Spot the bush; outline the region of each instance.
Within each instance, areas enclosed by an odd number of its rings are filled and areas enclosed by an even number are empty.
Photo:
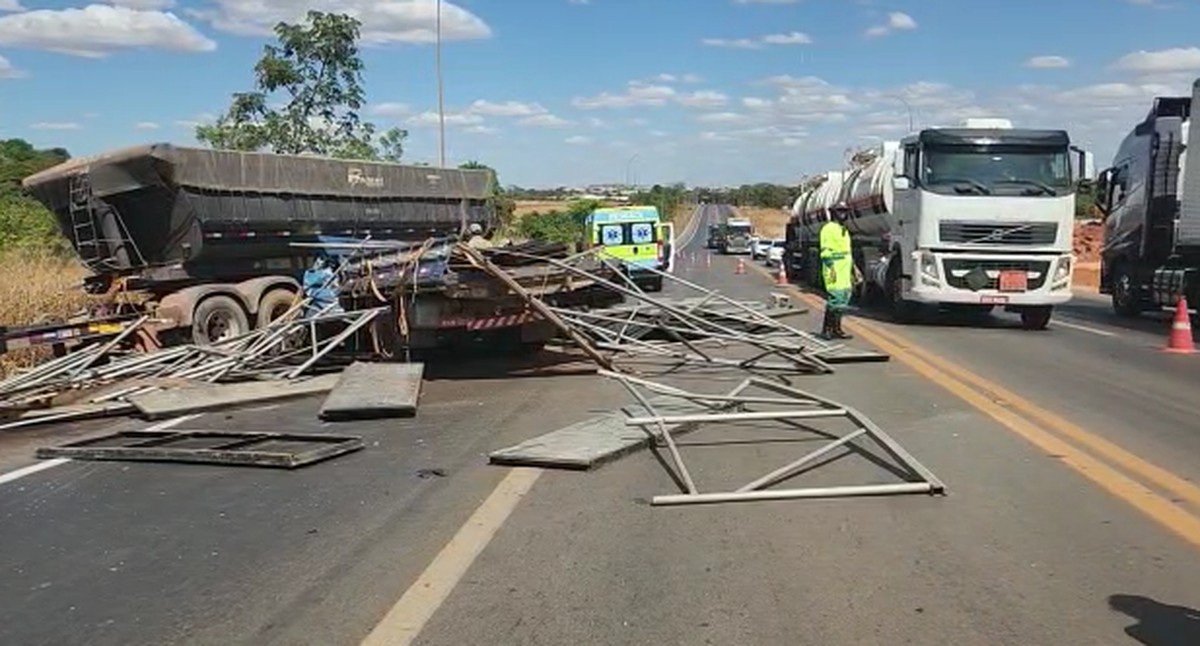
[[[0,326],[18,327],[67,318],[86,308],[87,297],[81,288],[81,282],[87,272],[80,263],[51,252],[29,248],[13,250],[6,247],[0,258],[0,303],[5,304],[0,310]],[[0,356],[0,376],[6,375],[15,368],[33,365],[47,356],[50,350],[43,348],[11,352]]]

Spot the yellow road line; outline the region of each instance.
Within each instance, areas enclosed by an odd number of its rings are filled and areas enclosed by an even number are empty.
[[[474,561],[492,539],[511,513],[544,472],[540,469],[513,468],[477,509],[373,630],[362,642],[363,646],[398,646],[410,644],[453,590]]]
[[[1031,422],[1035,421],[1083,445],[1134,475],[1142,478],[1189,502],[1200,504],[1200,488],[1161,467],[1156,466],[1060,417],[1032,403],[1015,393],[929,352],[895,333],[861,321],[846,321],[847,328],[986,414],[1043,450],[1060,457],[1063,462],[1114,495],[1128,502],[1153,519],[1200,548],[1200,520],[1175,503]],[[788,290],[812,305],[821,306],[821,300],[790,285]],[[758,273],[770,279],[766,270],[753,266]]]

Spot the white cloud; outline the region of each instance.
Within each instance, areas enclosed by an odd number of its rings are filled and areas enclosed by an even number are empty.
[[[590,4],[590,0],[568,0],[568,4],[579,5],[586,5]]]
[[[177,4],[176,0],[107,0],[109,4],[116,6],[139,10],[161,10],[171,8]]]
[[[592,97],[574,97],[570,103],[575,107],[581,109],[626,108],[640,106],[662,106],[677,95],[676,91],[669,86],[645,84],[638,82],[631,82],[624,93],[618,94],[603,92],[599,95]]]
[[[473,134],[490,135],[494,135],[500,133],[499,129],[491,126],[481,125],[473,125],[464,128],[464,132]]]
[[[45,50],[86,57],[103,57],[117,50],[132,48],[149,48],[188,52],[202,52],[216,50],[216,44],[173,14],[156,11],[146,11],[103,5],[90,5],[86,7],[57,10],[37,10],[0,17],[0,45]]]
[[[385,103],[374,104],[368,107],[367,113],[374,115],[388,117],[401,117],[411,115],[412,109],[408,104],[396,102],[383,102]]]
[[[788,33],[773,34],[752,38],[745,37],[739,38],[705,38],[700,41],[704,46],[756,50],[768,46],[780,46],[810,44],[814,41],[809,35],[796,31]]]
[[[785,34],[773,34],[762,37],[762,41],[767,44],[776,45],[785,45],[810,44],[814,41],[805,33],[793,31]]]
[[[507,117],[519,117],[548,114],[547,109],[537,103],[523,103],[515,101],[508,101],[500,103],[491,102],[486,100],[475,100],[467,111],[474,114]]]
[[[0,0],[0,12],[13,12],[24,11],[27,9],[17,0]]]
[[[160,129],[160,124],[153,122],[139,122],[134,125],[134,128],[138,130],[156,130]]]
[[[81,129],[82,126],[76,122],[38,122],[28,126],[32,129],[39,130],[76,130]]]
[[[891,12],[886,23],[882,25],[873,26],[866,30],[865,35],[869,37],[877,37],[885,35],[893,31],[914,30],[918,27],[917,22],[908,14],[901,12]]]
[[[447,126],[465,126],[482,124],[484,120],[480,115],[469,113],[452,113],[448,112],[444,114],[444,121]],[[434,111],[427,111],[410,117],[406,121],[407,124],[417,127],[435,127],[439,125],[440,121],[438,112]]]
[[[680,104],[688,107],[703,108],[712,108],[724,106],[728,103],[728,96],[719,92],[708,90],[703,90],[684,95],[678,96],[675,100]]]
[[[1113,69],[1148,75],[1194,72],[1200,70],[1200,48],[1191,47],[1189,48],[1177,48],[1155,51],[1147,51],[1143,50],[1130,53],[1120,58],[1112,65]]]
[[[588,137],[580,135],[576,135],[566,138],[564,141],[565,143],[573,145],[585,145],[593,143],[592,139]]]
[[[533,116],[527,117],[518,121],[518,125],[532,127],[545,127],[549,128],[562,127],[572,125],[572,122],[552,114],[540,114]]]
[[[363,23],[361,41],[366,45],[380,45],[392,43],[433,43],[436,39],[436,3],[432,0],[307,0],[300,2],[293,0],[211,0],[216,9],[195,10],[189,13],[207,21],[219,30],[242,35],[268,35],[277,21],[302,21],[306,10],[311,9],[344,13],[356,17]],[[484,21],[469,11],[451,2],[442,2],[441,33],[443,41],[455,41],[484,39],[491,37],[491,29]]]
[[[715,112],[702,114],[696,117],[697,122],[710,123],[741,123],[748,120],[747,116],[739,113],[731,112]]]
[[[1053,55],[1043,55],[1032,57],[1025,62],[1025,67],[1036,69],[1044,69],[1065,68],[1070,67],[1070,61],[1064,57]]]
[[[173,124],[181,128],[193,129],[200,125],[212,124],[217,120],[217,116],[210,113],[200,113],[192,119],[183,119],[175,121]]]
[[[26,76],[25,72],[13,66],[9,60],[2,56],[0,56],[0,79],[11,79],[22,78]]]

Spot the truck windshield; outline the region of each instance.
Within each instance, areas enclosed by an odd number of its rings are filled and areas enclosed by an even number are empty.
[[[749,236],[751,233],[751,227],[744,225],[729,225],[728,231],[730,235],[743,236]]]
[[[938,193],[969,195],[1013,194],[1054,196],[1069,193],[1071,185],[1069,156],[1065,150],[1041,148],[1001,146],[926,147],[923,157],[921,180],[924,187]]]

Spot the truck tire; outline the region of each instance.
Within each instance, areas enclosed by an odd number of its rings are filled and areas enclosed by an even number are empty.
[[[1045,330],[1051,319],[1053,310],[1053,306],[1038,306],[1036,307],[1029,307],[1021,310],[1020,314],[1023,328],[1027,330]]]
[[[292,290],[284,288],[276,288],[269,291],[260,299],[256,319],[256,329],[261,329],[266,327],[289,310],[295,299],[295,295]]]
[[[1111,297],[1113,310],[1117,315],[1130,318],[1139,316],[1144,310],[1144,305],[1141,294],[1134,277],[1127,263],[1122,262],[1115,270],[1112,280]]]
[[[230,296],[218,294],[204,299],[196,307],[193,313],[192,333],[193,341],[196,345],[209,345],[250,332],[249,317],[239,302]]]
[[[893,318],[897,323],[906,324],[911,323],[916,320],[919,309],[918,305],[902,298],[902,284],[899,257],[894,257],[887,272],[887,296]]]

